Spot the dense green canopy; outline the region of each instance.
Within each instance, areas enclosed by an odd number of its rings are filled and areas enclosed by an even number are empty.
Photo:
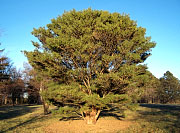
[[[80,109],[87,116],[90,109],[96,110],[101,110],[110,103],[115,102],[121,103],[126,101],[131,101],[144,85],[148,78],[147,67],[141,64],[150,56],[151,48],[155,47],[155,43],[151,41],[150,37],[145,36],[146,28],[138,27],[136,22],[130,19],[128,15],[116,13],[110,13],[107,11],[102,11],[87,9],[88,10],[79,11],[73,10],[65,13],[61,16],[59,16],[55,19],[52,19],[51,23],[46,26],[48,27],[42,27],[33,30],[32,34],[39,39],[39,42],[32,42],[35,47],[35,50],[30,52],[24,51],[31,65],[40,73],[48,77],[54,81],[48,84],[48,88],[43,95],[45,97],[50,101],[56,103],[61,103],[61,104]]]
[[[159,90],[160,100],[161,103],[175,103],[176,101],[180,101],[180,80],[178,78],[174,77],[174,75],[169,71],[167,71],[161,79],[160,77],[161,87]]]

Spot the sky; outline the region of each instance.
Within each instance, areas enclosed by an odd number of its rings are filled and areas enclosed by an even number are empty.
[[[108,11],[112,13],[114,12],[123,13],[129,14],[131,19],[137,21],[138,26],[146,28],[146,36],[151,36],[152,40],[157,43],[156,47],[152,49],[152,54],[145,62],[147,65],[150,72],[158,78],[162,77],[166,71],[170,71],[176,77],[180,80],[180,0],[0,0],[0,49],[5,49],[4,54],[9,57],[17,68],[23,69],[23,63],[28,62],[26,58],[21,51],[26,50],[31,52],[34,48],[31,41],[38,41],[35,37],[31,35],[33,28],[45,27],[47,24],[51,23],[51,19],[55,18],[62,15],[65,11],[69,11],[73,9],[80,10],[86,9],[90,7],[97,10],[104,10]]]

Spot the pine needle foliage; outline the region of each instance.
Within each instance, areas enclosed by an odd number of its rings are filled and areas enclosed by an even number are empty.
[[[10,62],[9,58],[3,55],[3,51],[5,50],[1,49],[0,50],[0,83],[4,82],[8,80],[9,80],[10,76],[8,73],[9,65],[10,67]]]
[[[159,90],[158,91],[160,92],[158,92],[160,96],[160,102],[163,103],[175,103],[180,101],[180,80],[173,75],[170,71],[166,71],[166,73],[164,73],[163,77],[160,78],[160,80],[161,86]]]
[[[132,101],[133,96],[137,94],[139,89],[144,85],[145,80],[143,80],[147,75],[147,67],[141,64],[150,56],[151,48],[155,47],[155,42],[152,42],[150,37],[145,37],[146,29],[141,27],[138,27],[136,22],[130,19],[129,15],[116,13],[112,13],[105,11],[93,10],[91,8],[80,11],[72,10],[63,14],[63,15],[51,20],[51,23],[45,27],[41,27],[33,30],[32,34],[38,38],[39,42],[31,42],[35,47],[35,51],[24,51],[24,52],[28,59],[30,64],[34,67],[34,69],[48,76],[51,81],[48,85],[48,89],[41,94],[48,100],[57,105],[66,106],[77,108],[82,112],[86,112],[94,108],[98,110],[101,110],[108,107],[108,104],[115,102],[126,104]]]

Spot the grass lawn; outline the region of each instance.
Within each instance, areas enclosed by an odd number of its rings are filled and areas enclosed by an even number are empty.
[[[133,118],[132,116],[132,121],[136,122],[129,128],[124,132],[129,132],[148,133],[180,133],[180,105],[169,105],[151,104],[141,104],[141,105],[137,110],[134,116]]]
[[[42,105],[36,105],[32,106],[4,106],[0,107],[0,133],[11,132],[23,133],[38,132],[44,132],[43,129],[43,128],[54,120],[58,119],[49,115],[51,116],[44,116],[43,113],[43,109]]]
[[[180,106],[176,105],[163,105],[145,104],[141,104],[135,112],[127,111],[126,114],[127,118],[123,118],[118,110],[112,110],[109,112],[102,112],[98,121],[96,125],[86,125],[83,120],[79,119],[73,120],[74,119],[67,120],[63,120],[59,121],[59,117],[51,115],[45,116],[43,114],[43,107],[40,105],[28,106],[22,105],[24,106],[0,106],[0,133],[11,132],[24,133],[28,133],[61,132],[90,132],[90,133],[95,132],[103,132],[131,133],[137,132],[138,133],[149,133],[153,132],[158,133],[180,133]]]

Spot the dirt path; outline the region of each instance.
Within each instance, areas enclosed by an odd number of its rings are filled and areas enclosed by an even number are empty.
[[[129,121],[117,120],[111,120],[101,119],[95,124],[97,125],[89,125],[85,124],[83,120],[65,121],[60,121],[53,123],[47,127],[45,128],[45,132],[48,133],[86,133],[113,133],[119,131],[120,131],[129,127],[129,126],[133,123]]]

